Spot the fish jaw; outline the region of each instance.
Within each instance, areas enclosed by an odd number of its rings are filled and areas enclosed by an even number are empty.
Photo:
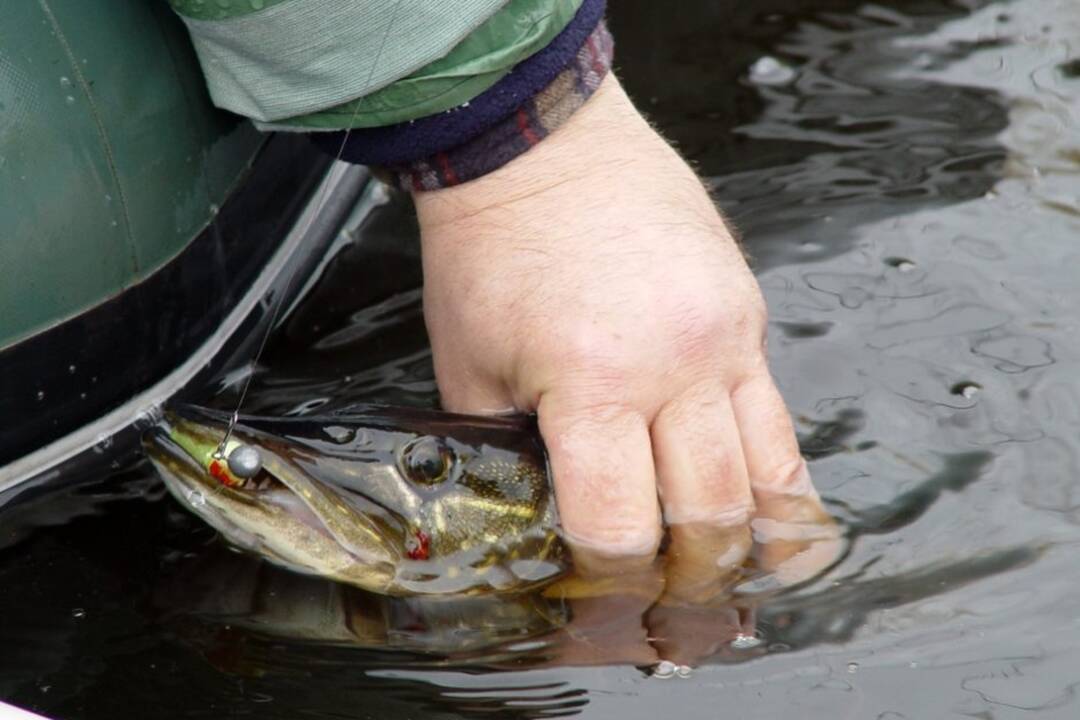
[[[398,558],[383,537],[388,528],[380,528],[378,533],[365,532],[366,545],[355,542],[351,535],[343,542],[333,531],[342,527],[370,529],[369,524],[353,510],[347,519],[325,513],[328,503],[324,501],[315,505],[293,488],[305,486],[294,469],[280,487],[257,492],[246,491],[230,485],[209,473],[210,456],[224,436],[224,425],[219,431],[212,426],[170,414],[163,426],[151,429],[143,437],[144,449],[170,492],[179,502],[221,533],[230,543],[296,571],[327,577],[382,594],[396,594],[394,577]],[[283,460],[267,454],[268,464],[276,470],[282,469]],[[230,441],[227,451],[247,438],[240,437]]]
[[[542,446],[522,423],[392,408],[374,409],[364,414],[306,418],[241,418],[222,448],[229,416],[200,408],[183,408],[166,414],[160,429],[147,436],[148,451],[175,497],[233,542],[278,564],[390,595],[464,595],[517,593],[549,583],[566,572],[566,557],[561,545]],[[405,457],[415,440],[434,440],[454,459],[440,486],[419,484],[407,475]],[[261,456],[262,473],[248,481],[222,476],[228,455],[242,443],[257,448]],[[258,480],[268,473],[274,484]]]

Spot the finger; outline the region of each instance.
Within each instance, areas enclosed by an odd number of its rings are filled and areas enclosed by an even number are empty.
[[[751,485],[755,493],[787,495],[816,495],[800,453],[790,416],[780,394],[768,373],[763,371],[740,384],[732,394],[732,402]]]
[[[611,569],[605,559],[614,557],[651,561],[660,541],[660,519],[652,457],[646,423],[640,415],[620,405],[601,405],[585,403],[570,395],[552,393],[541,397],[538,409],[539,427],[548,450],[558,508],[565,536],[571,546],[578,569],[585,574],[600,573]]]
[[[653,423],[652,435],[664,515],[670,527],[671,543],[666,556],[667,601],[688,604],[703,604],[724,594],[746,558],[752,543],[748,522],[754,506],[734,418],[726,391],[721,386],[710,384],[678,398],[664,407]]]
[[[654,665],[659,659],[651,643],[643,618],[651,604],[634,595],[614,595],[616,596],[579,599],[570,602],[571,622],[552,639],[550,652],[555,658],[555,664],[563,666],[586,666],[621,663],[643,666]]]
[[[691,605],[703,605],[725,599],[732,584],[738,579],[753,542],[749,524],[741,524],[730,527],[722,527],[712,524],[693,523],[674,525],[670,529],[670,543],[664,557],[665,592],[662,601],[668,604]]]
[[[767,373],[762,373],[737,387],[732,399],[757,510],[753,526],[758,547],[755,554],[762,569],[774,573],[775,579],[784,584],[791,584],[809,578],[828,567],[844,550],[839,528],[824,508],[814,487],[805,462],[800,454],[790,417],[778,390]]]
[[[651,642],[660,660],[666,660],[678,666],[692,667],[726,647],[742,632],[741,618],[737,609],[730,606],[704,607],[698,606],[674,606],[661,603],[650,609],[646,617]]]
[[[737,427],[727,392],[718,384],[707,383],[683,394],[663,407],[652,425],[652,440],[664,517],[669,524],[701,523],[731,528],[746,523],[753,512],[753,501]]]

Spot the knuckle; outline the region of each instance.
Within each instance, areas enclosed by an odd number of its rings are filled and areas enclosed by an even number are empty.
[[[538,341],[547,347],[537,348],[537,355],[559,354],[557,365],[564,373],[571,374],[583,384],[607,386],[621,381],[627,371],[627,365],[632,359],[632,355],[618,337],[590,325],[583,326],[579,323],[566,323],[558,332]]]
[[[741,499],[711,504],[701,504],[685,507],[671,508],[665,507],[664,516],[666,522],[671,525],[701,524],[716,527],[738,527],[746,524],[753,516],[756,510],[756,505],[751,499]]]
[[[755,484],[756,489],[787,495],[802,495],[808,493],[812,487],[808,470],[804,459],[800,456],[796,456],[779,462],[765,470],[763,476]]]
[[[569,542],[584,549],[611,555],[631,557],[642,556],[652,556],[657,552],[661,539],[661,532],[658,520],[651,523],[595,523],[586,528],[564,528],[564,533]]]

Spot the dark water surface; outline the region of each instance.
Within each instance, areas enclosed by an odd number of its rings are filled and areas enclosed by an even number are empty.
[[[1080,463],[1080,250],[1080,7],[1072,0],[857,2],[822,0],[794,14],[795,2],[681,2],[674,14],[665,3],[619,0],[612,9],[623,77],[639,102],[697,163],[746,237],[772,312],[772,369],[798,421],[815,482],[852,531],[852,551],[838,566],[803,587],[695,616],[667,617],[670,628],[691,626],[716,651],[686,676],[660,677],[639,666],[650,646],[640,609],[541,602],[442,604],[391,602],[274,569],[227,550],[169,497],[140,459],[105,447],[51,489],[24,492],[0,509],[0,697],[57,718],[174,717],[359,718],[530,717],[945,718],[1080,718]],[[419,304],[415,222],[403,197],[379,196],[380,209],[356,228],[260,360],[246,407],[251,413],[308,413],[362,400],[430,405],[437,399]],[[234,402],[242,368],[206,391],[222,407]],[[762,643],[753,649],[730,647],[734,627],[754,621]]]

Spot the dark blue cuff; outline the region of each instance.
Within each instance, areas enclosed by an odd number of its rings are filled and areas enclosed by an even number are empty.
[[[385,166],[400,166],[425,159],[463,144],[494,127],[550,84],[556,76],[573,62],[579,50],[603,18],[606,0],[584,0],[574,17],[549,45],[518,64],[502,79],[465,105],[440,113],[393,125],[345,131],[311,133],[310,138],[325,152],[352,163]]]

